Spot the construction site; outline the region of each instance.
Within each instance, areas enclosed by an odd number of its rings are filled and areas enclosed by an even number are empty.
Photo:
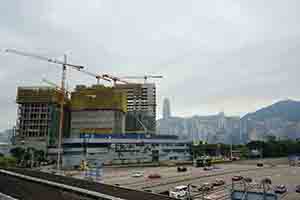
[[[6,50],[8,52],[62,65],[62,77],[60,86],[48,80],[42,80],[50,86],[18,87],[16,101],[18,108],[15,141],[14,145],[18,147],[39,149],[44,151],[46,159],[53,165],[38,169],[47,173],[20,169],[10,171],[2,170],[2,178],[10,184],[8,194],[21,194],[27,196],[21,188],[28,184],[26,180],[42,182],[52,180],[51,185],[67,188],[74,184],[80,187],[71,190],[70,195],[78,194],[86,184],[90,184],[88,189],[94,187],[98,189],[97,197],[105,195],[105,199],[115,199],[115,196],[127,199],[133,199],[137,197],[148,197],[154,199],[180,199],[184,200],[193,199],[215,200],[272,199],[298,199],[297,188],[297,174],[299,170],[287,165],[287,160],[260,160],[259,165],[250,161],[234,163],[232,162],[199,167],[189,165],[193,159],[191,151],[192,141],[188,139],[182,139],[174,135],[160,135],[156,133],[156,88],[155,83],[149,83],[146,79],[163,77],[154,75],[118,77],[107,74],[95,74],[85,70],[83,66],[70,64],[45,57],[13,50]],[[65,85],[67,66],[97,79],[97,85],[78,85],[71,91],[66,90]],[[126,79],[143,79],[143,83],[130,82]],[[112,85],[100,84],[100,79],[112,83]],[[45,189],[40,186],[40,190],[50,191],[49,187]],[[55,189],[52,194],[48,193],[52,197],[57,194]],[[34,153],[28,158],[33,161]],[[88,179],[87,183],[79,179]],[[17,182],[21,186],[14,187]],[[107,190],[101,190],[107,186]]]
[[[61,98],[63,98],[63,95],[52,87],[40,87],[18,87],[17,92],[17,96],[16,101],[18,105],[17,117],[17,121],[18,133],[16,138],[16,142],[23,145],[37,147],[46,150],[47,146],[51,146],[57,144],[58,133],[60,120],[60,106]],[[65,112],[64,119],[65,117],[63,128],[65,137],[67,136],[69,131],[69,121],[70,117],[69,112],[69,100],[65,96],[64,114]]]
[[[109,74],[96,74],[85,70],[83,66],[70,64],[34,54],[8,49],[7,52],[42,60],[53,63],[63,65],[61,87],[46,79],[42,80],[50,86],[24,87],[19,87],[17,92],[18,116],[16,132],[16,146],[37,148],[45,151],[47,158],[57,163],[59,167],[74,168],[84,161],[92,165],[98,166],[104,164],[155,163],[172,160],[185,161],[191,160],[190,149],[192,142],[188,140],[181,140],[177,136],[156,134],[156,88],[155,83],[151,83],[148,79],[155,79],[163,77],[154,75],[117,77]],[[65,89],[66,70],[67,66],[97,79],[97,84],[89,86],[85,85],[77,85],[71,92]],[[107,82],[113,85],[100,84],[100,79]],[[143,83],[131,81],[140,79]]]

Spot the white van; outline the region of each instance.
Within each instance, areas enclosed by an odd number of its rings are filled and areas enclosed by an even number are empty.
[[[177,186],[173,189],[169,191],[169,196],[173,198],[184,200],[188,198],[188,186],[184,185],[180,185],[182,186]]]

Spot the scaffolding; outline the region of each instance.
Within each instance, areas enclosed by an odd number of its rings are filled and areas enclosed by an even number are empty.
[[[18,87],[17,94],[16,102],[19,104],[26,103],[59,103],[59,101],[62,95],[52,87]]]
[[[20,141],[29,140],[35,140],[43,142],[46,145],[53,145],[57,143],[60,116],[59,103],[63,95],[53,87],[18,87],[16,101],[18,104],[18,113],[17,127],[18,137]],[[63,131],[65,136],[69,131],[69,124],[68,120],[65,120],[64,129]],[[69,117],[68,111],[68,99],[66,99],[65,102],[66,117]]]
[[[106,87],[102,85],[93,85],[92,87],[88,87],[81,85],[76,87],[75,91],[71,93],[71,109],[76,111],[77,110],[116,110],[121,111],[125,113],[127,112],[127,108],[126,93],[122,91],[118,90],[114,88]]]

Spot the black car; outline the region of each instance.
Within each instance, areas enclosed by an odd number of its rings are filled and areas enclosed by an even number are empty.
[[[298,193],[300,193],[300,185],[297,185],[296,188],[295,192],[296,191]]]
[[[248,177],[246,177],[244,178],[245,182],[250,183],[252,182],[252,178]]]
[[[187,170],[187,168],[185,167],[177,167],[177,172],[186,172]]]

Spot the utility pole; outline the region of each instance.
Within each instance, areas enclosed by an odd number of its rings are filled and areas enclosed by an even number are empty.
[[[230,159],[232,162],[233,152],[232,154],[233,148],[233,135],[231,131],[230,136],[231,140],[230,147]]]
[[[64,53],[64,63],[62,66],[62,71],[61,88],[62,93],[61,91],[62,96],[60,102],[60,117],[59,128],[58,145],[57,163],[57,170],[60,171],[61,167],[61,159],[62,147],[61,149],[62,143],[63,130],[64,124],[64,112],[65,94],[65,88],[66,70],[66,65],[65,65],[67,62],[67,57]]]

